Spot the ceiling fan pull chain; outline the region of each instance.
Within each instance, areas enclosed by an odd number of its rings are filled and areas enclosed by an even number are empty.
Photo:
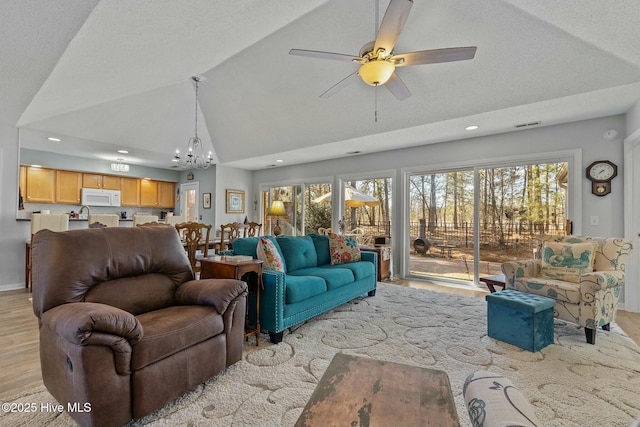
[[[378,121],[378,98],[378,86],[376,86],[375,89],[375,93],[374,97],[375,101],[374,116],[374,122],[377,123]]]

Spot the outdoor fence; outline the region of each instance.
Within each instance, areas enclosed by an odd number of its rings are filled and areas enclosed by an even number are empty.
[[[552,223],[513,223],[501,229],[497,224],[484,224],[480,226],[479,239],[480,248],[487,247],[508,249],[509,248],[534,249],[536,237],[543,235],[560,235],[565,234],[565,224],[560,225]],[[460,247],[473,248],[474,225],[471,221],[460,224],[448,223],[424,224],[424,236],[421,236],[421,222],[410,222],[410,235],[411,241],[420,237],[426,238],[432,244],[440,244],[445,241]]]

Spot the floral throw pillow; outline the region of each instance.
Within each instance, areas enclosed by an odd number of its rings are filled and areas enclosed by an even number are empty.
[[[352,237],[348,237],[331,233],[329,236],[329,246],[332,265],[342,264],[361,261],[361,253],[357,245],[356,239]]]
[[[541,276],[547,278],[566,281],[575,283],[579,283],[581,275],[593,271],[597,243],[593,242],[585,243],[545,242],[543,248],[542,253]]]
[[[277,271],[284,272],[284,265],[282,259],[278,250],[273,242],[267,239],[260,237],[257,247],[257,258],[263,261],[263,269],[267,269]]]

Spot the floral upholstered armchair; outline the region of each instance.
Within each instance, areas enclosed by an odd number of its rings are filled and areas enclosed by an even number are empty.
[[[619,238],[607,238],[579,236],[545,236],[540,240],[539,257],[531,260],[506,262],[501,265],[505,278],[506,288],[546,296],[555,300],[554,317],[575,323],[585,327],[587,343],[595,344],[596,329],[600,327],[609,331],[609,325],[614,318],[620,294],[624,284],[626,259],[632,248],[631,241]]]

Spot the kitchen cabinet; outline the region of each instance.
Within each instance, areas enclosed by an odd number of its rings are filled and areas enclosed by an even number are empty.
[[[51,169],[28,166],[24,168],[25,174],[25,187],[24,203],[55,203],[55,170]]]
[[[172,182],[156,181],[145,179],[140,179],[140,205],[144,207],[170,208],[174,208],[174,198],[175,184]]]
[[[158,181],[158,207],[174,209],[175,205],[175,183],[171,182]]]
[[[63,170],[55,170],[56,179],[55,177],[56,194],[55,199],[56,203],[80,205],[81,201],[81,190],[83,183],[82,174],[78,172],[67,171]]]
[[[128,178],[122,177],[120,179],[121,201],[121,206],[140,206],[140,179],[134,178]]]
[[[156,181],[145,179],[140,179],[140,206],[147,207],[158,207],[158,181]]]
[[[82,187],[86,188],[90,188],[112,190],[121,190],[121,177],[117,176],[83,173],[82,176]]]

